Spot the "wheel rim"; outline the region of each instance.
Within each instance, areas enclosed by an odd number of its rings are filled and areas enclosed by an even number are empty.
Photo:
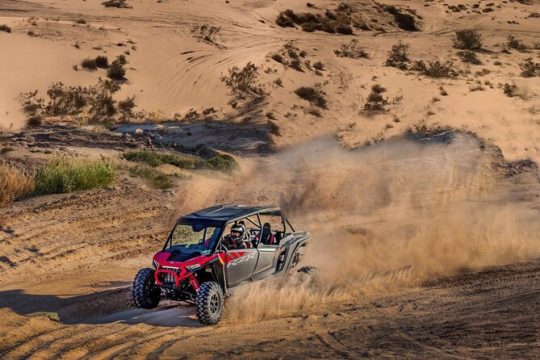
[[[220,306],[220,300],[218,295],[217,294],[213,294],[210,298],[210,302],[209,305],[210,311],[212,314],[216,314],[219,310]]]

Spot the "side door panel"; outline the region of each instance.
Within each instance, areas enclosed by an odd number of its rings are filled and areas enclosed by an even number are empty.
[[[269,269],[275,265],[275,259],[277,255],[278,246],[272,245],[268,245],[260,244],[257,248],[259,255],[258,261],[256,266],[255,273],[256,274]]]
[[[258,250],[251,248],[253,249],[246,249],[230,250],[226,253],[227,279],[228,286],[232,287],[242,282],[251,278],[255,270],[258,258]]]

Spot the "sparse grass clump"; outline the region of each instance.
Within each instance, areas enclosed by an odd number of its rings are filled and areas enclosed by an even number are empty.
[[[400,40],[397,44],[393,45],[391,49],[388,54],[388,57],[386,61],[385,65],[398,68],[402,70],[407,70],[410,62],[408,51],[409,51],[409,45],[402,43]]]
[[[313,105],[323,109],[327,109],[327,101],[325,97],[326,95],[322,89],[320,85],[316,85],[313,87],[300,87],[294,91],[296,95],[303,99],[308,101]]]
[[[203,169],[216,170],[228,172],[238,169],[238,164],[232,156],[219,153],[208,159],[203,159],[196,156],[185,154],[178,154],[166,153],[144,150],[133,151],[123,154],[123,158],[129,161],[137,162],[145,164],[149,166],[154,167],[164,164],[169,164],[180,168],[189,169]]]
[[[457,54],[461,59],[464,63],[468,63],[474,65],[481,65],[482,63],[480,59],[478,58],[476,53],[472,51],[468,50],[463,50],[465,51],[461,51],[457,52]]]
[[[258,68],[255,64],[249,62],[241,69],[235,66],[229,70],[228,76],[222,75],[221,80],[229,89],[231,95],[240,100],[250,99],[263,97],[266,94],[262,86],[257,83],[259,75]]]
[[[35,194],[40,195],[48,194],[65,193],[103,187],[107,186],[114,180],[115,174],[115,170],[111,163],[103,160],[69,159],[65,158],[52,160],[38,169],[35,178]]]
[[[366,58],[370,58],[366,51],[358,46],[358,39],[352,39],[350,43],[341,45],[339,50],[334,51],[335,55],[339,57],[343,57],[355,59]]]
[[[463,30],[459,30],[455,32],[455,36],[453,42],[454,47],[458,49],[469,50],[478,50],[482,48],[482,43],[481,34],[477,30],[469,29],[465,29]]]
[[[0,31],[8,33],[11,33],[11,28],[8,26],[4,24],[0,24]]]
[[[34,181],[32,177],[27,175],[17,168],[11,165],[3,163],[0,163],[0,206],[25,197],[31,194],[34,190]]]
[[[139,165],[134,167],[130,168],[129,172],[130,176],[143,178],[151,184],[153,188],[160,189],[165,189],[173,187],[173,182],[170,177],[165,174],[157,169],[147,165]]]

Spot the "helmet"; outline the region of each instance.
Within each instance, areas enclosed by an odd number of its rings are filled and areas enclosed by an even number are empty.
[[[244,225],[239,223],[235,223],[231,228],[231,234],[234,232],[236,232],[240,234],[240,236],[238,237],[242,238],[245,232],[245,227]]]

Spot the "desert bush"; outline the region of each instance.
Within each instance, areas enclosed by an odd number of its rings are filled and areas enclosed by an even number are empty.
[[[121,87],[114,81],[99,79],[98,84],[86,87],[78,86],[65,86],[62,82],[53,83],[46,92],[47,96],[46,99],[39,97],[37,92],[30,92],[22,95],[21,101],[24,109],[31,109],[32,111],[28,113],[34,116],[49,116],[84,115],[91,121],[109,121],[120,113],[123,119],[134,114],[130,111],[135,107],[134,98],[127,98],[126,100],[118,102],[112,97]]]
[[[410,60],[408,55],[409,45],[402,43],[400,40],[397,44],[393,45],[391,49],[388,53],[388,57],[384,65],[398,68],[402,70],[406,70],[408,68]]]
[[[4,163],[0,163],[0,206],[25,197],[31,194],[34,190],[34,182],[32,177],[24,173],[14,166]]]
[[[380,112],[387,111],[385,107],[388,103],[388,100],[381,95],[387,90],[385,88],[377,84],[376,84],[371,87],[371,92],[368,96],[364,105],[364,110],[370,112]]]
[[[255,64],[249,62],[241,69],[236,66],[230,69],[228,76],[222,76],[221,79],[229,89],[231,95],[240,100],[264,97],[266,94],[262,86],[257,83],[259,75],[258,68]]]
[[[366,51],[362,49],[358,46],[358,39],[352,39],[350,43],[341,45],[339,50],[334,51],[335,55],[339,57],[343,57],[355,59],[365,58],[369,58],[369,57]]]
[[[113,80],[120,81],[121,81],[125,80],[126,70],[123,66],[127,64],[127,60],[124,55],[120,55],[111,63],[107,71],[107,77],[108,77]]]
[[[463,50],[465,51],[461,51],[457,52],[457,54],[461,59],[464,63],[467,63],[475,65],[481,65],[482,63],[480,59],[477,56],[475,52],[468,50]]]
[[[76,159],[58,158],[50,161],[38,169],[35,178],[35,192],[37,195],[65,193],[103,187],[107,186],[114,180],[115,174],[115,170],[111,163],[104,160],[96,160]]]
[[[85,20],[81,18],[79,19],[78,19],[74,22],[77,24],[87,24],[86,20]]]
[[[84,59],[81,63],[81,67],[88,70],[96,70],[97,68],[96,60],[94,59],[86,58],[88,59]]]
[[[515,38],[513,35],[509,35],[507,38],[507,42],[506,44],[509,49],[514,49],[519,51],[523,51],[527,50],[528,47],[519,39]]]
[[[304,31],[308,32],[321,31],[331,33],[338,33],[348,35],[353,34],[353,26],[360,28],[365,25],[361,20],[361,16],[356,14],[349,5],[341,3],[335,10],[327,10],[324,15],[311,13],[296,13],[292,10],[288,9],[279,13],[276,19],[276,24],[282,27],[293,27],[298,24]]]
[[[437,78],[454,78],[459,75],[459,71],[454,67],[454,63],[450,60],[443,62],[439,60],[429,61],[425,61],[421,60],[415,62],[412,69],[419,72],[423,75],[430,77]]]
[[[540,76],[540,63],[536,62],[531,58],[527,58],[524,63],[520,64],[520,67],[522,71],[521,74],[522,77],[530,78],[531,77]]]
[[[95,59],[95,61],[96,67],[105,69],[109,67],[109,65],[108,58],[105,56],[97,56]]]
[[[8,26],[4,24],[0,24],[0,31],[4,32],[11,33],[11,28]]]
[[[459,49],[468,50],[477,50],[482,48],[482,43],[481,34],[477,30],[469,29],[465,29],[463,30],[459,30],[455,32],[455,36],[453,42],[454,47]]]
[[[130,176],[143,178],[151,184],[153,188],[160,189],[165,189],[173,187],[173,182],[170,177],[165,174],[157,169],[154,168],[147,165],[139,165],[129,169]]]
[[[126,0],[108,0],[103,2],[102,1],[102,5],[106,7],[127,8],[131,8],[131,7],[127,2]]]
[[[203,159],[194,155],[165,153],[144,150],[127,152],[121,156],[128,161],[143,163],[149,166],[154,167],[164,164],[168,164],[186,169],[204,169],[217,170],[229,172],[238,168],[238,164],[232,156],[219,153],[208,159]]]
[[[320,61],[318,61],[313,64],[313,68],[320,71],[323,71],[325,68],[324,64]]]
[[[320,86],[316,85],[315,87],[300,87],[294,91],[296,95],[305,100],[311,103],[311,104],[320,108],[327,109],[327,102],[325,97],[326,95],[322,90]]]

